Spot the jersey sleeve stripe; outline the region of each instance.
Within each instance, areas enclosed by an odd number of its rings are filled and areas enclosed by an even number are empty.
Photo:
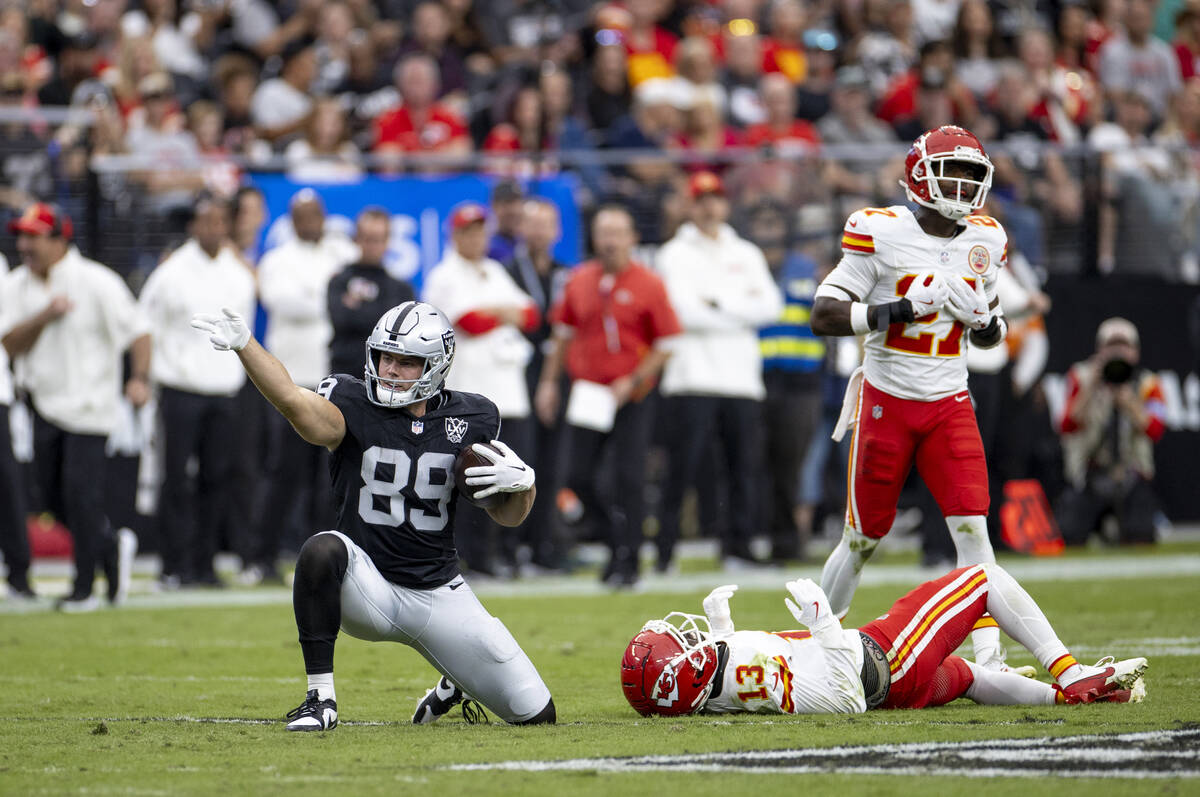
[[[843,233],[842,246],[845,250],[868,254],[874,253],[875,249],[874,241],[872,236],[847,230]]]

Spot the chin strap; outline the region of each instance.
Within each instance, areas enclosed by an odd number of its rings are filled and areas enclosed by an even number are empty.
[[[716,641],[715,646],[717,651],[718,665],[713,677],[713,687],[706,701],[711,700],[719,696],[722,690],[724,674],[729,658],[730,653],[727,643],[723,641]]]

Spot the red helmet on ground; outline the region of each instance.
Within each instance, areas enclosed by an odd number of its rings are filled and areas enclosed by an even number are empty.
[[[628,645],[621,663],[621,681],[624,694],[631,706],[642,716],[660,715],[671,716],[691,714],[702,708],[713,688],[718,665],[718,654],[709,630],[701,629],[698,622],[708,625],[706,617],[674,612],[663,619],[649,621]]]
[[[958,220],[983,207],[992,182],[993,166],[976,136],[964,128],[947,125],[928,131],[915,140],[907,155],[905,162],[906,180],[902,184],[910,201],[935,210],[947,218]],[[970,165],[972,174],[968,177],[964,176],[951,177],[944,174],[945,165],[950,162]],[[943,188],[942,182],[954,184],[948,195]]]

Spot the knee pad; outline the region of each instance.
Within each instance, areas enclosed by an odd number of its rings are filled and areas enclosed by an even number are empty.
[[[529,719],[513,723],[515,725],[525,725],[556,724],[556,708],[552,697],[545,706],[537,715]]]
[[[307,539],[302,547],[297,560],[296,573],[298,579],[303,572],[307,578],[320,578],[319,574],[329,573],[340,585],[348,568],[348,551],[344,542],[337,534],[327,533],[319,533]]]

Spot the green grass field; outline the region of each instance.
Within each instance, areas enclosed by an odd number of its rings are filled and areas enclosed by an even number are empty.
[[[639,719],[625,703],[618,684],[618,664],[625,644],[645,620],[676,608],[696,612],[707,587],[739,579],[692,564],[683,588],[649,584],[645,592],[612,594],[594,591],[590,574],[562,580],[554,590],[530,586],[478,590],[490,611],[503,619],[534,661],[555,696],[560,722],[554,727],[468,726],[457,710],[435,726],[408,725],[414,703],[435,680],[433,670],[407,647],[340,638],[336,667],[341,728],[325,734],[286,734],[281,719],[304,695],[303,673],[290,606],[282,589],[212,592],[229,606],[157,607],[152,600],[124,609],[74,617],[46,611],[0,615],[4,720],[0,725],[0,794],[242,794],[341,793],[586,794],[649,793],[712,795],[809,792],[848,795],[936,789],[943,793],[1200,794],[1200,753],[1195,742],[1168,757],[1187,773],[1158,779],[927,775],[929,763],[916,762],[901,774],[846,774],[820,764],[816,772],[702,770],[623,773],[588,763],[573,771],[465,771],[448,769],[457,764],[752,751],[1106,734],[1200,727],[1200,545],[1191,542],[1131,552],[1088,552],[1049,562],[1003,559],[1043,606],[1062,638],[1082,660],[1143,653],[1151,659],[1146,703],[1064,707],[979,707],[967,701],[921,712],[872,712],[860,716]],[[780,573],[744,586],[733,601],[734,620],[742,629],[795,627],[783,604],[783,581],[797,572]],[[867,570],[890,575],[890,584],[863,583],[846,625],[856,626],[882,612],[919,578],[903,557],[881,555]],[[1010,663],[1035,663],[1025,651],[1010,644]],[[1055,760],[1055,741],[1037,747]]]

